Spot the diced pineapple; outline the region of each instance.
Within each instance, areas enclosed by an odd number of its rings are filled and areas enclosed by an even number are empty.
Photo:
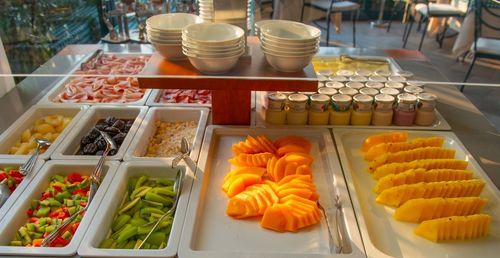
[[[422,168],[416,169],[411,169],[399,174],[390,174],[383,177],[379,179],[376,185],[373,190],[378,194],[382,192],[382,191],[391,187],[406,184],[412,184],[420,182],[431,182],[448,181],[467,180],[472,178],[472,172],[467,170],[445,169],[438,169],[426,170]]]
[[[479,213],[486,204],[488,200],[478,197],[460,197],[456,198],[435,198],[427,199],[421,198],[409,200],[397,209],[394,214],[394,218],[397,220],[415,223],[437,218],[453,216],[460,216],[471,215]]]
[[[25,129],[21,135],[21,141],[24,142],[28,142],[30,139],[31,135],[31,131],[30,129],[26,129],[26,131]]]
[[[449,159],[425,159],[423,160],[415,160],[410,162],[396,163],[392,163],[383,165],[379,167],[374,171],[373,175],[374,179],[378,179],[384,176],[391,174],[398,174],[406,171],[410,169],[423,168],[427,170],[436,169],[458,169],[462,170],[467,168],[468,162],[463,160]]]
[[[433,182],[427,183],[423,182],[414,184],[408,184],[392,187],[381,192],[376,199],[377,203],[390,206],[397,207],[411,199],[441,197],[446,198],[472,196],[479,196],[485,184],[484,181],[477,179],[471,180],[453,181]]]
[[[410,150],[384,154],[376,158],[370,162],[369,167],[370,172],[373,172],[377,168],[385,164],[399,162],[409,162],[414,160],[433,159],[449,159],[454,158],[455,154],[455,150],[453,149],[437,147],[424,147]]]
[[[475,214],[477,215],[463,216],[454,216],[430,220],[422,222],[414,231],[415,234],[427,239],[435,242],[451,240],[465,240],[477,238],[485,236],[489,234],[491,220],[491,216],[486,214]]]
[[[408,142],[396,142],[384,143],[376,145],[371,148],[366,152],[364,156],[365,160],[370,161],[383,154],[387,153],[391,153],[409,150],[424,147],[442,147],[444,140],[442,137],[430,137],[428,138],[418,138]]]

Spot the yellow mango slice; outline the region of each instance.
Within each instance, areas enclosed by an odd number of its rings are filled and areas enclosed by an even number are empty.
[[[410,169],[423,168],[427,170],[436,169],[458,169],[463,170],[467,168],[468,162],[463,160],[449,159],[424,159],[422,160],[416,160],[408,162],[386,164],[379,167],[375,170],[373,174],[373,178],[377,180],[384,176],[391,174],[398,174],[406,171]]]
[[[435,159],[450,159],[454,158],[455,154],[455,150],[453,149],[437,147],[424,147],[406,151],[402,151],[393,153],[387,153],[380,156],[376,158],[369,163],[369,171],[372,172],[377,168],[385,164],[399,162],[409,162],[414,160]]]
[[[491,221],[491,216],[486,214],[474,214],[476,215],[464,216],[454,216],[430,220],[422,222],[414,231],[415,234],[431,241],[436,242],[451,240],[468,240],[486,236],[489,234]]]
[[[374,146],[370,148],[368,152],[364,153],[364,160],[370,161],[381,155],[388,153],[400,152],[423,147],[442,147],[444,140],[442,137],[430,137],[426,138],[418,138],[408,142],[398,142],[382,143]]]
[[[370,148],[377,145],[382,143],[399,142],[404,142],[407,140],[408,134],[407,132],[391,132],[387,133],[382,133],[370,136],[365,139],[362,146],[362,151],[365,152],[369,151]]]

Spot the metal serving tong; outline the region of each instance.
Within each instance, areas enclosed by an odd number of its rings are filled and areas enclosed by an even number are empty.
[[[356,61],[368,63],[373,64],[387,64],[388,62],[387,60],[383,59],[373,58],[359,57],[355,57],[343,54],[344,55],[340,55],[340,61],[343,63],[350,63]]]
[[[25,177],[30,175],[32,172],[38,158],[41,149],[47,147],[45,146],[50,146],[51,142],[49,140],[45,139],[36,139],[37,147],[33,154],[31,156],[19,169],[20,173]],[[0,207],[2,207],[4,203],[5,203],[12,193],[6,183],[6,179],[4,179],[0,184]]]
[[[97,66],[99,64],[104,52],[102,49],[97,49],[88,60],[80,64],[80,70],[84,71],[88,69],[88,68],[95,69]]]
[[[103,153],[90,177],[90,188],[89,197],[87,203],[84,208],[81,209],[68,218],[60,225],[46,237],[44,239],[41,244],[42,247],[48,247],[63,231],[68,226],[77,218],[77,216],[83,213],[87,210],[95,195],[98,189],[102,179],[102,168],[104,164],[106,158],[110,151],[117,148],[117,146],[113,139],[105,132],[99,131],[101,135],[105,140],[107,144],[106,148]]]
[[[181,141],[180,151],[181,153],[172,160],[172,168],[178,165],[178,163],[182,160],[184,160],[189,168],[193,171],[196,171],[197,167],[196,168],[196,164],[190,157],[191,147],[188,141],[184,136]]]
[[[173,213],[176,209],[182,189],[183,182],[184,178],[184,174],[182,170],[178,169],[176,177],[174,182],[174,186],[173,188],[176,194],[175,197],[172,207],[159,218],[146,236],[142,241],[140,245],[136,249],[141,249],[146,242],[159,225],[163,219],[165,219],[168,215]],[[142,226],[147,226],[151,225],[155,222],[153,221]]]
[[[334,202],[335,210],[335,237],[333,234],[331,228],[331,224],[327,215],[326,211],[320,203],[318,199],[317,204],[322,213],[326,223],[329,235],[330,245],[330,252],[335,252],[333,253],[339,254],[343,252],[344,247],[343,226],[342,228],[343,223],[340,196],[336,195]],[[334,248],[332,251],[332,246]]]

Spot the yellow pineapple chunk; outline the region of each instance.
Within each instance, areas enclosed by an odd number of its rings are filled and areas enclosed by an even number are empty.
[[[387,153],[391,153],[403,151],[424,147],[442,147],[444,140],[442,137],[429,137],[427,138],[417,138],[411,141],[407,142],[398,142],[382,143],[374,146],[369,149],[364,155],[365,160],[370,161],[383,154]]]
[[[365,139],[361,148],[363,152],[364,152],[368,151],[371,147],[375,146],[381,143],[398,142],[404,142],[407,140],[408,134],[407,132],[389,132],[385,133],[381,133],[370,136]]]
[[[437,198],[426,199],[422,198],[409,200],[397,209],[394,214],[394,218],[397,220],[416,223],[424,221],[443,217],[472,215],[480,213],[482,209],[486,204],[488,200],[478,197],[469,197],[447,198]]]
[[[436,169],[458,169],[462,170],[467,168],[468,162],[463,160],[449,159],[425,159],[421,160],[415,160],[410,162],[394,163],[386,164],[379,167],[374,171],[373,175],[374,179],[378,180],[382,177],[391,174],[398,174],[406,171],[410,169],[423,168],[427,170]]]
[[[483,180],[476,179],[471,180],[453,181],[433,182],[427,183],[423,182],[414,184],[408,184],[397,186],[384,190],[377,196],[376,201],[377,203],[390,206],[397,207],[411,199],[441,197],[446,198],[472,196],[479,196],[485,184]]]
[[[416,169],[410,169],[402,173],[398,174],[390,174],[383,177],[378,180],[376,185],[373,190],[378,194],[382,192],[382,191],[391,187],[406,184],[412,184],[422,182],[431,182],[448,181],[467,180],[472,178],[472,172],[468,170],[446,169],[437,169],[427,170],[423,168]]]
[[[415,234],[424,238],[435,242],[451,240],[464,240],[473,239],[489,235],[491,220],[491,216],[486,214],[474,214],[476,215],[464,216],[454,216],[430,220],[422,222],[414,231]]]
[[[387,153],[380,156],[371,161],[369,165],[369,171],[372,172],[377,168],[385,164],[399,162],[409,162],[414,160],[433,159],[447,159],[454,158],[455,154],[455,150],[453,149],[437,147],[424,147],[406,151],[402,151],[393,153]]]

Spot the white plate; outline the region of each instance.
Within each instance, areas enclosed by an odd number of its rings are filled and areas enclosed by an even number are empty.
[[[51,103],[49,104],[64,105],[134,105],[141,106],[145,104],[151,92],[151,89],[146,89],[143,97],[139,100],[134,102],[122,103],[64,103],[54,102],[53,99],[60,93],[65,90],[65,85],[71,80],[77,77],[69,75],[74,74],[80,67],[80,64],[85,62],[92,56],[89,54],[70,71],[68,76],[60,76],[62,77],[59,81],[55,83],[52,89],[43,97],[41,99],[37,104],[46,104]],[[114,55],[119,57],[142,56],[150,56],[147,54],[139,54],[127,53],[129,54],[107,52],[106,51],[105,55]],[[130,75],[133,76],[139,76],[137,75]]]
[[[126,150],[134,137],[147,112],[148,107],[130,106],[92,106],[75,127],[68,135],[64,143],[60,144],[51,156],[52,159],[79,160],[98,160],[101,156],[81,155],[73,155],[78,151],[80,144],[80,139],[84,136],[96,125],[99,120],[104,119],[108,116],[113,116],[119,119],[134,119],[134,122],[118,151],[115,155],[106,157],[109,160],[122,160]]]
[[[347,130],[333,129],[335,139],[352,200],[356,213],[368,257],[440,257],[444,258],[473,257],[497,257],[500,250],[498,243],[500,236],[500,193],[489,178],[455,135],[450,132],[437,132],[409,131],[409,138],[440,136],[445,138],[444,147],[456,149],[456,158],[469,161],[468,169],[472,171],[475,178],[481,178],[486,184],[481,196],[489,200],[483,212],[492,216],[490,236],[476,240],[435,243],[415,235],[413,231],[417,224],[397,221],[392,218],[395,209],[375,203],[375,195],[372,190],[376,182],[367,171],[367,164],[361,156],[360,147],[364,139],[369,136],[384,131],[378,130],[359,130],[353,129]]]
[[[62,143],[68,134],[83,116],[88,108],[86,105],[68,105],[62,106],[51,104],[46,104],[44,105],[34,105],[20,117],[6,130],[0,135],[0,159],[23,158],[29,158],[31,155],[12,155],[8,154],[9,150],[21,137],[24,130],[32,128],[36,120],[47,115],[59,115],[68,116],[73,118],[71,122],[66,127],[52,144],[47,149],[43,154],[40,154],[39,159],[48,160],[50,156],[60,143]]]
[[[33,169],[32,173],[24,178],[0,209],[0,221],[15,203],[17,199],[21,196],[23,192],[42,166],[43,166],[44,162],[42,159],[38,159]],[[25,163],[29,158],[16,158],[14,159],[8,159],[0,160],[0,168],[11,167],[9,166],[19,167]]]
[[[126,161],[137,160],[143,160],[141,161],[163,159],[171,160],[175,157],[145,157],[150,140],[154,135],[156,131],[155,122],[159,120],[164,122],[169,121],[169,122],[178,121],[194,121],[197,123],[197,127],[193,141],[189,143],[191,147],[191,152],[190,156],[195,162],[198,158],[201,147],[202,140],[207,122],[209,111],[209,109],[203,108],[187,108],[165,107],[155,107],[149,109],[149,110],[145,117],[144,121],[139,128],[132,142],[127,150],[123,159]]]
[[[184,227],[179,248],[179,258],[214,257],[220,258],[231,257],[278,257],[282,258],[303,257],[365,257],[364,251],[358,228],[345,183],[329,131],[325,129],[319,130],[262,129],[247,127],[221,127],[209,126],[206,131],[202,152],[191,194]],[[228,199],[222,191],[221,186],[223,177],[231,170],[227,160],[233,156],[231,149],[232,144],[244,140],[247,134],[254,135],[265,134],[273,140],[285,135],[300,135],[310,140],[312,144],[312,155],[315,159],[312,168],[314,172],[314,179],[322,204],[328,212],[330,220],[334,222],[333,197],[338,194],[343,204],[344,221],[346,228],[346,253],[341,255],[331,254],[327,227],[324,221],[308,229],[293,233],[279,233],[260,227],[258,219],[237,220],[227,216],[225,212]]]
[[[343,125],[275,125],[269,124],[265,121],[266,107],[266,96],[267,92],[261,92],[256,92],[256,126],[260,127],[273,128],[287,127],[296,128],[351,128],[380,129],[386,129],[419,130],[448,131],[451,130],[451,126],[449,124],[436,108],[436,120],[432,125],[428,126],[420,126],[416,125],[408,126],[399,126],[395,125],[387,126],[381,126],[369,125],[365,126]]]
[[[31,200],[40,198],[41,193],[47,188],[51,177],[56,174],[63,175],[67,175],[73,172],[79,172],[85,175],[90,175],[93,171],[96,165],[96,161],[48,161],[27,187],[22,196],[16,201],[16,205],[11,208],[2,221],[0,225],[0,255],[10,255],[17,256],[21,255],[38,256],[70,256],[76,254],[77,249],[86,231],[89,227],[106,190],[111,182],[119,163],[117,162],[106,162],[103,168],[103,180],[96,194],[72,239],[68,245],[64,247],[28,247],[6,246],[13,238],[17,230],[27,222],[28,218],[26,211],[31,207]]]
[[[153,161],[143,161],[125,162],[120,165],[116,175],[113,179],[113,183],[106,192],[106,196],[101,203],[92,224],[86,234],[78,250],[78,254],[83,257],[175,257],[177,253],[180,236],[184,220],[190,192],[192,183],[195,173],[181,162],[179,168],[185,172],[185,176],[182,190],[177,207],[174,218],[171,231],[166,248],[157,250],[138,250],[102,249],[98,247],[102,241],[106,238],[117,210],[121,204],[125,194],[127,185],[130,178],[145,175],[151,178],[166,178],[175,179],[177,170],[170,168],[171,163],[163,160],[157,160]]]

